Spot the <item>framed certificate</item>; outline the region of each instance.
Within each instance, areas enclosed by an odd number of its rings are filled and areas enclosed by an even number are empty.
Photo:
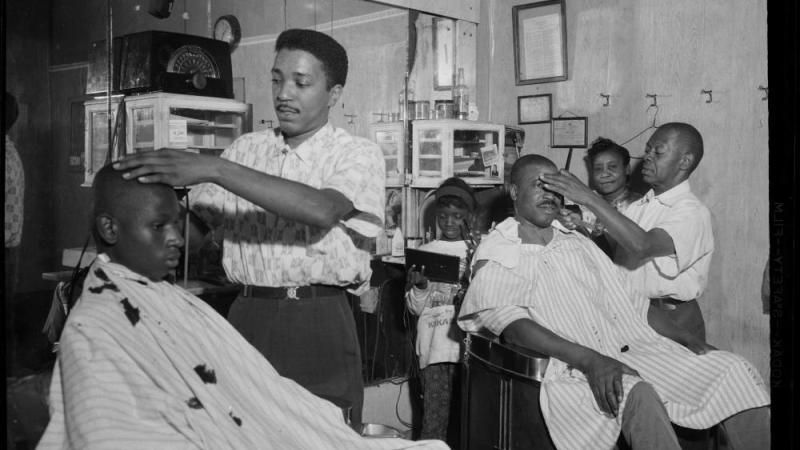
[[[551,121],[551,148],[585,148],[588,146],[587,137],[587,130],[588,124],[587,117],[571,117],[567,118],[553,118]]]
[[[537,95],[522,96],[518,97],[518,124],[530,124],[547,123],[551,121],[552,94],[541,94]]]
[[[564,0],[550,0],[536,3],[513,6],[512,11],[512,18],[515,64],[515,75],[516,85],[531,84],[567,80],[566,31],[565,8]]]

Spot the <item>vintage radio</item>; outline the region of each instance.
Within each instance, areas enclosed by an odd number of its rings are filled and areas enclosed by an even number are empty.
[[[160,31],[146,31],[123,36],[120,51],[119,89],[126,93],[132,93],[156,91],[227,98],[233,98],[232,72],[229,46],[226,42],[198,36]]]

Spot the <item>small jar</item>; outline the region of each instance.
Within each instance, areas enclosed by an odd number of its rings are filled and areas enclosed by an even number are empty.
[[[415,120],[425,120],[430,119],[430,102],[426,100],[420,100],[415,102]]]
[[[435,100],[435,119],[453,119],[455,116],[454,102],[451,100]]]
[[[408,103],[408,120],[413,120],[417,118],[416,115],[416,106],[417,102],[415,101],[410,100],[406,103]]]

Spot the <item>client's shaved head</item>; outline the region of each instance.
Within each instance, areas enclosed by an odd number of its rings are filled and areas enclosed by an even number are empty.
[[[535,154],[530,154],[521,157],[514,163],[511,169],[510,180],[512,184],[518,185],[520,180],[520,176],[524,171],[524,170],[530,166],[545,167],[549,167],[557,169],[557,166],[549,159],[543,156]]]
[[[128,180],[123,178],[123,171],[115,170],[110,164],[103,167],[96,175],[92,186],[93,190],[93,218],[103,213],[115,217],[127,214],[134,214],[151,195],[174,195],[172,188],[164,184],[144,184],[134,179]]]
[[[108,255],[111,260],[155,281],[162,279],[179,264],[181,249],[184,243],[178,199],[173,189],[166,184],[144,184],[135,179],[127,180],[122,177],[123,172],[115,170],[108,164],[96,174],[93,185],[94,206],[93,211],[93,233],[98,250]]]

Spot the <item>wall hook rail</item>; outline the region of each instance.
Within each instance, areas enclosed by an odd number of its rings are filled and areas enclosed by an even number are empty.
[[[707,95],[707,97],[705,101],[705,103],[712,103],[713,99],[712,94],[712,90],[708,89],[710,90],[700,90],[701,94]]]
[[[602,105],[603,107],[607,107],[610,106],[610,94],[600,93],[599,96],[604,99],[604,103]]]
[[[652,104],[649,106],[653,107],[657,107],[658,105],[657,100],[658,94],[646,94],[646,98],[651,98],[652,100]]]
[[[348,124],[354,124],[354,118],[358,116],[354,114],[344,114],[344,116],[348,118]]]
[[[762,86],[764,85],[759,85],[758,88],[759,90],[763,90],[764,92],[764,97],[761,98],[762,101],[764,101],[768,100],[768,87]]]

